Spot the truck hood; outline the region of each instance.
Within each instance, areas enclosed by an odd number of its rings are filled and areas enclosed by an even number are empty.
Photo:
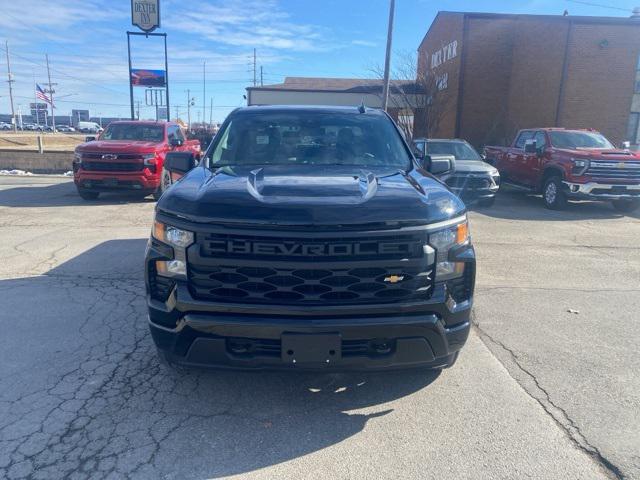
[[[323,224],[327,225],[384,223],[389,224],[408,223],[425,224],[446,220],[464,213],[465,205],[441,183],[422,170],[403,171],[339,166],[299,166],[225,167],[212,171],[204,167],[196,167],[164,194],[157,205],[157,211],[186,218],[196,222],[298,225]]]
[[[606,150],[600,149],[578,148],[580,149],[557,149],[557,151],[561,152],[581,158],[585,158],[593,160],[612,160],[621,161],[628,160],[635,161],[640,160],[640,153],[621,149],[610,149]]]
[[[75,150],[79,152],[122,152],[133,153],[152,152],[158,149],[162,146],[162,143],[140,141],[118,140],[97,140],[95,141],[87,142],[79,145]]]
[[[492,171],[497,170],[493,166],[483,161],[479,160],[460,160],[455,162],[455,173],[466,173],[475,172],[488,173]]]

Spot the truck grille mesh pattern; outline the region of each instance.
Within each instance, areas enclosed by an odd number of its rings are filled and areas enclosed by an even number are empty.
[[[420,232],[411,236],[399,236],[390,231],[389,236],[367,238],[367,245],[360,254],[341,255],[343,245],[356,245],[341,237],[322,240],[297,238],[295,245],[301,247],[296,250],[288,242],[285,253],[269,244],[257,253],[253,252],[226,251],[211,249],[211,242],[217,242],[226,235],[196,234],[197,244],[191,247],[188,253],[189,263],[189,287],[194,298],[223,302],[262,304],[331,305],[367,303],[382,303],[412,300],[423,300],[430,297],[433,287],[433,265],[427,265],[422,250],[424,234]],[[317,245],[322,243],[327,255],[303,255],[301,245]],[[399,252],[394,254],[384,250],[379,244],[391,245]],[[330,245],[341,245],[335,252]],[[380,248],[385,253],[371,254]],[[271,242],[283,242],[270,236]]]
[[[140,171],[144,168],[142,163],[123,162],[110,162],[88,161],[83,160],[82,169],[88,171],[123,171],[127,172],[136,171]]]
[[[611,179],[630,180],[640,180],[640,162],[634,162],[628,161],[623,163],[614,161],[592,161],[586,172],[586,174],[591,176]]]

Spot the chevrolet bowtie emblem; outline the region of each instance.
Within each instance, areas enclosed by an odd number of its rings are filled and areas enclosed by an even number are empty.
[[[384,282],[395,283],[397,283],[403,280],[404,278],[404,276],[400,275],[392,275],[384,278]]]

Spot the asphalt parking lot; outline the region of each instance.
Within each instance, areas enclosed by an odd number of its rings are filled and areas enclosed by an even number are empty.
[[[562,212],[545,211],[539,198],[510,193],[501,194],[493,208],[471,212],[471,228],[479,259],[473,333],[456,366],[439,374],[412,371],[383,374],[343,374],[175,372],[159,366],[147,328],[143,294],[142,258],[155,203],[109,195],[92,204],[79,200],[69,179],[37,176],[21,178],[0,177],[0,329],[0,478],[146,478],[197,479],[217,477],[271,478],[640,478],[640,358],[638,354],[640,299],[640,218],[620,215],[607,204],[579,203]]]

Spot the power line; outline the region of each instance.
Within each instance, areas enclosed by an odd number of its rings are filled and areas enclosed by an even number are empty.
[[[566,0],[567,2],[597,7],[615,10],[619,11],[632,12],[632,9],[617,7],[609,5],[605,5],[601,4],[588,2],[580,0]]]

